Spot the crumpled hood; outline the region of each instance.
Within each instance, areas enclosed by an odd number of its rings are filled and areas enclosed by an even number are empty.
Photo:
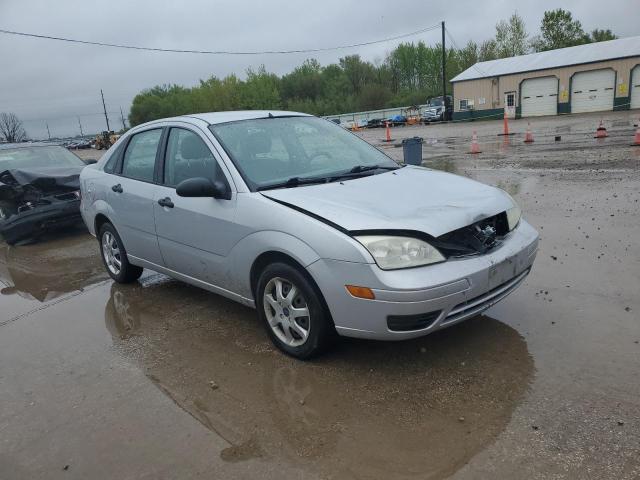
[[[436,237],[507,210],[513,205],[510,197],[501,190],[457,175],[418,167],[408,166],[398,170],[342,182],[263,191],[262,194],[269,198],[309,212],[349,231],[374,230],[415,230]]]
[[[50,167],[11,169],[0,172],[0,190],[5,189],[13,189],[17,186],[21,186],[30,185],[43,192],[57,191],[62,190],[79,190],[79,176],[84,166],[66,166],[62,167]]]

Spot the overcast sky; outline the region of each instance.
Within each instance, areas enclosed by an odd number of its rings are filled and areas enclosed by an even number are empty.
[[[0,29],[107,42],[166,48],[218,50],[270,50],[318,48],[376,40],[421,29],[444,20],[456,43],[462,47],[470,38],[479,42],[494,35],[496,22],[517,11],[524,18],[529,33],[537,35],[543,11],[560,7],[570,10],[586,30],[609,27],[619,36],[640,35],[638,0],[583,0],[567,1],[461,0],[451,1],[401,0],[385,1],[325,0],[320,1],[292,0],[182,0],[178,1],[148,0],[95,2],[84,0],[0,0]],[[53,137],[79,134],[77,115],[81,118],[84,131],[91,133],[105,129],[100,93],[103,88],[112,129],[121,129],[120,106],[126,118],[133,97],[141,90],[158,84],[175,83],[190,86],[212,75],[222,77],[233,72],[243,77],[247,68],[263,65],[269,70],[282,75],[312,55],[323,64],[335,62],[342,56],[356,53],[371,61],[380,61],[399,41],[365,47],[314,54],[243,56],[219,56],[149,52],[80,45],[0,34],[0,56],[3,65],[0,75],[0,111],[12,111],[22,118],[29,136],[45,139],[47,120]],[[424,41],[433,45],[441,39],[437,30],[403,40]]]

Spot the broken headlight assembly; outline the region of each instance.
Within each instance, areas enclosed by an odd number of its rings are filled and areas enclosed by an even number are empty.
[[[444,256],[434,247],[425,241],[410,237],[392,236],[382,236],[373,235],[369,236],[359,236],[355,237],[371,254],[379,267],[384,270],[391,270],[421,266],[441,262],[446,260]]]
[[[520,220],[521,216],[521,210],[514,200],[513,202],[513,206],[509,209],[506,212],[508,226],[508,230],[510,231],[514,230],[517,226]]]

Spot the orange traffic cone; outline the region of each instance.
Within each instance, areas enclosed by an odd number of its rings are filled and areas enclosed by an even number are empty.
[[[608,134],[606,129],[603,124],[603,120],[601,119],[600,123],[596,131],[596,134],[594,138],[604,138],[608,137]]]
[[[640,121],[636,130],[634,138],[634,143],[631,145],[634,146],[640,146]]]
[[[509,136],[513,134],[509,132],[508,122],[508,118],[506,108],[505,110],[503,120],[503,133],[499,133],[498,136]]]
[[[471,149],[470,153],[473,154],[477,154],[481,153],[479,146],[477,133],[474,129],[472,136]]]
[[[385,122],[386,132],[386,137],[384,141],[388,143],[388,142],[392,142],[390,130],[389,121]]]
[[[524,142],[527,143],[533,143],[534,141],[533,135],[531,131],[530,124],[531,123],[528,123]]]

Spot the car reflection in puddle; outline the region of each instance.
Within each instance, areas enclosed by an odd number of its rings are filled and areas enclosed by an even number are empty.
[[[3,295],[18,295],[25,299],[43,302],[52,300],[66,293],[81,290],[108,277],[101,264],[94,239],[85,233],[52,236],[48,242],[15,247],[0,243],[0,280]]]
[[[516,406],[520,403],[534,374],[534,364],[523,338],[512,328],[486,315],[420,339],[397,343],[385,343],[344,340],[336,350],[314,361],[302,362],[284,356],[273,348],[252,310],[199,289],[154,274],[133,285],[113,285],[105,310],[105,321],[116,349],[128,360],[139,365],[153,383],[177,405],[231,444],[221,455],[223,460],[239,462],[254,457],[293,464],[319,474],[362,478],[439,477],[451,474],[494,440],[506,427]]]

